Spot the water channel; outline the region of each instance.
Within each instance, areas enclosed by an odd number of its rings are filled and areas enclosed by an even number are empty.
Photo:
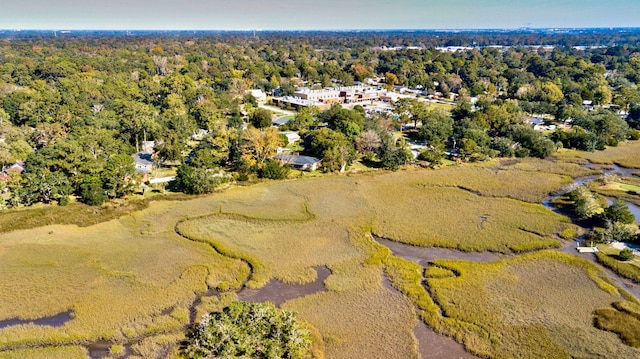
[[[12,326],[19,325],[32,325],[43,326],[60,327],[67,323],[68,321],[72,320],[74,316],[72,311],[70,310],[48,317],[45,317],[37,319],[20,319],[16,318],[4,320],[0,321],[0,329]]]

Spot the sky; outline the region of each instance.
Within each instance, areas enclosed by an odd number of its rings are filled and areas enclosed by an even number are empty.
[[[86,29],[97,30],[284,30],[378,29],[483,29],[532,27],[537,28],[614,27],[640,27],[640,0],[284,0],[43,0],[2,0],[0,7],[0,29],[39,29],[62,30]]]

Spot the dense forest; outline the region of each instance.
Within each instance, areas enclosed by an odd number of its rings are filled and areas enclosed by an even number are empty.
[[[289,170],[271,159],[286,142],[269,120],[271,113],[259,107],[247,90],[260,89],[268,93],[292,94],[297,86],[323,87],[356,83],[378,77],[390,90],[394,84],[420,90],[417,98],[398,101],[392,113],[367,114],[361,105],[350,109],[335,106],[323,113],[313,108],[299,110],[287,127],[298,132],[303,140],[300,152],[323,159],[323,171],[338,171],[359,160],[368,165],[393,169],[414,160],[407,146],[407,139],[428,144],[417,160],[433,165],[452,155],[461,161],[474,161],[496,156],[547,157],[563,146],[594,152],[640,136],[640,49],[637,31],[587,30],[570,32],[384,32],[292,33],[284,32],[59,34],[2,32],[0,36],[0,164],[4,170],[17,163],[22,173],[6,171],[0,208],[27,206],[40,202],[68,203],[71,195],[92,206],[136,192],[145,180],[137,173],[132,155],[141,151],[148,141],[155,141],[153,161],[157,167],[177,167],[175,189],[190,193],[207,193],[226,181],[286,177]],[[418,98],[435,94],[456,99],[450,111],[434,110]],[[527,120],[538,117],[556,130],[536,131]],[[462,46],[469,47],[455,52],[435,47]],[[193,134],[200,128],[207,134],[195,140]],[[402,125],[416,124],[409,132]]]

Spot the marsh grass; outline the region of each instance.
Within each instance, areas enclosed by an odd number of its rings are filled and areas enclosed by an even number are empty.
[[[585,168],[575,163],[570,163],[533,158],[523,158],[523,159],[504,161],[501,164],[501,169],[514,169],[519,171],[545,173],[567,176],[574,178],[601,174],[601,171],[594,169]]]
[[[569,177],[514,168],[495,170],[495,163],[477,166],[452,167],[437,171],[417,170],[308,178],[256,184],[186,201],[153,201],[115,213],[83,214],[81,205],[61,214],[46,208],[0,214],[1,230],[13,232],[0,234],[0,278],[11,278],[0,293],[0,318],[36,319],[73,309],[74,319],[59,328],[24,325],[0,329],[0,350],[21,350],[27,346],[85,344],[101,339],[118,344],[141,340],[140,357],[173,352],[170,342],[176,343],[189,320],[191,305],[197,296],[212,289],[232,290],[244,285],[258,287],[275,278],[291,283],[306,283],[315,280],[314,266],[327,265],[333,273],[325,282],[327,291],[287,302],[282,306],[296,311],[320,331],[328,358],[374,357],[417,358],[416,344],[412,332],[415,321],[414,304],[419,308],[419,316],[437,331],[448,335],[483,355],[499,352],[483,324],[441,315],[441,310],[454,310],[446,305],[448,296],[475,295],[478,287],[460,282],[460,278],[480,278],[444,262],[427,271],[431,294],[422,286],[423,270],[418,265],[389,255],[389,250],[369,241],[370,231],[410,243],[483,251],[520,252],[558,245],[555,235],[573,227],[566,218],[533,203],[567,182]],[[235,298],[235,293],[223,293],[218,300],[204,298],[196,312],[207,312]],[[475,267],[489,278],[503,276],[505,264],[494,267]],[[410,299],[383,288],[384,274]],[[620,299],[612,285],[603,281],[600,285],[611,292],[610,296]],[[589,291],[602,292],[589,281],[578,281]],[[498,321],[494,330],[517,334]],[[499,297],[503,298],[519,288],[504,287]],[[519,337],[547,339],[543,329],[536,329],[540,335]],[[86,227],[63,224],[42,226],[49,223],[75,223]],[[17,227],[7,228],[14,221],[24,222]],[[525,255],[532,263],[539,259]]]
[[[295,311],[320,331],[324,340],[325,350],[324,355],[328,358],[419,358],[417,347],[412,331],[417,320],[411,303],[398,293],[393,293],[380,286],[381,274],[380,268],[370,268],[364,270],[377,279],[377,283],[365,284],[351,281],[347,278],[339,278],[335,280],[342,284],[339,291],[328,291],[289,301],[283,305],[284,309]],[[342,271],[335,276],[346,277],[350,274]]]
[[[358,258],[358,253],[349,243],[347,231],[339,226],[312,222],[278,221],[262,221],[221,215],[187,221],[180,225],[179,230],[189,237],[212,244],[217,250],[226,255],[244,259],[252,264],[253,272],[247,287],[261,287],[271,279],[276,278],[289,283],[307,283],[315,280],[316,273],[311,267],[321,265],[331,266],[354,257]]]
[[[605,308],[599,309],[594,312],[595,318],[595,325],[600,329],[616,333],[625,344],[636,348],[640,348],[640,309],[637,304],[626,302],[616,302],[612,304],[612,308]]]
[[[496,162],[482,165],[462,165],[425,173],[424,171],[402,172],[388,176],[397,178],[402,184],[412,180],[413,184],[421,184],[425,186],[444,187],[457,187],[484,196],[491,197],[510,198],[533,203],[539,203],[546,197],[564,185],[571,182],[571,176],[527,170],[520,170],[514,166],[502,166]]]
[[[396,189],[390,186],[371,195],[371,201],[378,214],[373,225],[374,232],[378,235],[414,245],[456,248],[465,251],[521,252],[558,246],[560,242],[552,238],[557,234],[573,226],[566,217],[557,214],[540,205],[502,198],[482,197],[457,188],[415,186]]]
[[[128,201],[120,201],[99,206],[91,206],[78,202],[74,202],[66,206],[48,205],[37,205],[33,207],[16,209],[8,211],[0,211],[0,233],[6,232],[59,224],[64,225],[75,225],[81,227],[86,227],[101,223],[147,208],[152,201],[178,201],[192,199],[194,198],[181,194],[167,194],[169,195],[155,196],[143,199],[136,199]]]
[[[573,150],[562,150],[553,155],[558,159],[565,162],[581,163],[585,163],[589,162],[599,164],[608,164],[615,163],[628,168],[640,168],[640,156],[637,155],[640,153],[640,141],[627,141],[629,142],[619,144],[617,147],[610,147],[603,151],[588,152]]]
[[[601,251],[596,253],[599,262],[605,266],[605,267],[609,268],[621,276],[629,279],[636,283],[640,283],[640,267],[636,265],[618,260],[612,253],[607,251],[603,252]]]
[[[593,327],[591,312],[627,296],[620,292],[596,266],[581,258],[557,252],[542,251],[492,263],[477,263],[455,260],[437,260],[425,272],[427,287],[422,287],[421,268],[414,263],[391,256],[385,260],[385,267],[394,285],[415,303],[424,321],[436,331],[453,337],[465,345],[467,349],[479,355],[494,358],[533,357],[637,357],[640,353],[619,343],[608,334]]]
[[[38,348],[34,348],[11,351],[12,352],[0,352],[0,359],[22,359],[26,358],[35,359],[87,359],[87,352],[85,348],[78,346],[58,346],[60,347],[44,348],[45,349]]]
[[[177,213],[192,211],[198,200],[180,208],[185,202],[156,202],[145,211],[85,228],[67,225],[49,226],[0,234],[0,277],[13,279],[3,283],[3,289],[0,293],[0,318],[36,319],[69,310],[73,310],[74,318],[60,328],[19,325],[0,330],[0,349],[17,349],[29,346],[89,343],[99,338],[117,343],[137,338],[182,330],[189,321],[188,308],[194,299],[195,294],[224,283],[229,287],[238,287],[248,272],[245,264],[238,260],[230,259],[212,251],[209,246],[185,240],[173,232],[173,222],[165,221],[167,217],[177,218]]]

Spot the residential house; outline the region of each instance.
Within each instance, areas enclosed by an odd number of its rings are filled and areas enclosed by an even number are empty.
[[[292,131],[285,131],[280,133],[287,137],[288,144],[293,144],[301,140],[301,139],[300,135],[296,132]]]
[[[259,102],[265,102],[267,99],[267,95],[260,89],[253,89],[251,90],[247,90],[247,93],[249,93]]]
[[[23,161],[19,161],[12,165],[7,167],[4,167],[0,173],[0,180],[3,181],[7,181],[7,182],[11,180],[11,178],[24,172],[24,163]]]
[[[272,121],[272,125],[278,128],[290,122],[290,119],[289,119],[285,117],[279,117],[273,120]]]
[[[146,175],[150,174],[153,168],[153,164],[152,155],[148,153],[140,152],[133,155],[134,160],[136,168],[136,173],[141,173]]]
[[[307,171],[313,171],[318,169],[321,165],[321,159],[309,156],[304,156],[292,154],[279,154],[274,157],[275,160],[279,162],[283,165],[287,165],[295,169]]]

